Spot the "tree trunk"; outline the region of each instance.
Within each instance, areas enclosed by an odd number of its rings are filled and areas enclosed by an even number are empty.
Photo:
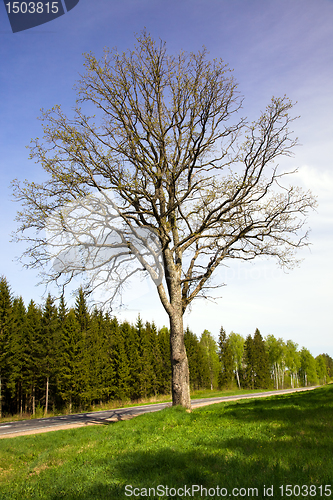
[[[34,384],[32,391],[32,414],[35,415],[35,386]]]
[[[172,402],[173,406],[177,405],[181,405],[189,409],[191,408],[188,361],[184,342],[183,321],[182,313],[177,314],[175,313],[169,316],[170,320],[170,348],[172,372]]]
[[[48,410],[49,389],[49,377],[47,377],[46,382],[46,398],[45,407],[45,411],[44,413],[46,417]]]
[[[0,378],[0,418],[2,418],[2,384],[1,375]]]
[[[237,380],[238,388],[241,389],[239,377],[238,369],[236,369],[236,376]]]
[[[278,372],[277,365],[275,362],[275,366],[274,370],[275,374],[276,386],[276,390],[280,389],[279,388],[278,377]]]

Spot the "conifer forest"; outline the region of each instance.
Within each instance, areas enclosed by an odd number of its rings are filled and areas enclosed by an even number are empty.
[[[43,304],[39,305],[31,300],[27,307],[21,297],[14,297],[6,278],[0,277],[0,416],[13,415],[31,415],[59,411],[75,412],[116,401],[139,401],[171,393],[170,339],[168,327],[157,328],[154,322],[143,322],[139,316],[134,325],[125,321],[121,323],[113,316],[95,307],[89,306],[82,290],[77,293],[74,307],[67,307],[63,297],[56,302],[49,294]],[[184,335],[189,364],[191,390],[241,388],[256,389],[298,387],[328,382],[333,375],[333,359],[327,354],[322,354],[314,358],[307,348],[301,348],[291,340],[286,341],[268,334],[264,339],[258,329],[245,339],[241,334],[231,332],[228,336],[222,326],[217,339],[206,329],[199,337],[187,328]]]

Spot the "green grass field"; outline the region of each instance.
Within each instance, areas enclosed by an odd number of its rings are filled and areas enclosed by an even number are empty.
[[[0,440],[0,500],[59,500],[99,500],[135,498],[167,499],[172,498],[312,498],[333,498],[333,468],[333,385],[311,391],[262,399],[216,404],[197,409],[190,414],[180,408],[170,408],[157,413],[144,415],[124,422]]]
[[[125,400],[114,400],[104,404],[91,406],[84,410],[76,409],[71,413],[88,413],[113,409],[147,405],[156,403],[171,402],[172,398],[171,394],[167,395],[159,395],[155,397],[145,398],[133,401]],[[235,389],[223,390],[214,390],[206,389],[191,391],[191,399],[209,398],[216,397],[221,397],[254,393],[265,392],[261,389],[252,390],[233,388]],[[51,418],[55,416],[67,415],[69,414],[68,407],[58,411],[49,410],[47,416],[45,417],[44,410],[43,408],[37,408],[34,416],[28,413],[12,415],[6,415],[0,419],[0,423],[6,423],[14,421],[19,421],[33,419],[35,418]]]

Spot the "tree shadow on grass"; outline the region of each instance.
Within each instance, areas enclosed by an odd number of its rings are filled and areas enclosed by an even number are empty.
[[[253,496],[260,499],[268,498],[264,494],[265,488],[273,486],[274,491],[278,494],[280,485],[292,484],[316,484],[316,477],[311,477],[317,473],[315,469],[304,470],[304,463],[283,464],[283,458],[277,463],[268,463],[265,457],[258,452],[255,457],[246,454],[246,450],[249,443],[245,440],[241,442],[237,440],[237,449],[243,451],[243,456],[229,457],[221,452],[220,446],[202,451],[185,451],[166,449],[155,452],[151,451],[147,453],[138,452],[130,453],[119,459],[114,471],[118,484],[112,484],[112,472],[108,473],[108,464],[104,462],[105,470],[105,481],[95,482],[83,491],[61,496],[60,491],[56,492],[50,499],[57,500],[64,498],[68,500],[91,500],[124,499],[131,497],[125,492],[132,493],[132,498],[168,499],[172,498],[179,499],[184,498],[183,491],[175,495],[175,491],[186,486],[191,489],[193,485],[203,488],[202,494],[192,495],[196,498],[219,498],[217,487],[228,492],[225,496],[230,496],[234,488],[242,489],[243,493],[255,488],[253,495],[240,495],[247,498]],[[171,495],[158,495],[160,484],[160,493],[167,493],[166,487],[175,489]],[[227,446],[232,447],[233,442],[229,442]],[[147,491],[151,488],[150,495]],[[292,496],[288,498],[298,498]]]
[[[83,484],[80,492],[75,486],[75,471],[70,471],[74,487],[65,491],[55,480],[49,493],[47,500],[99,500],[135,498],[166,499],[176,499],[187,498],[181,494],[174,494],[177,489],[197,485],[207,489],[207,496],[204,489],[191,498],[219,498],[217,487],[226,488],[227,496],[233,498],[232,488],[243,488],[241,497],[265,499],[264,488],[273,486],[274,497],[281,498],[279,487],[283,485],[309,485],[319,486],[331,483],[333,464],[333,436],[323,432],[327,423],[332,421],[333,413],[331,404],[326,404],[328,393],[324,391],[305,399],[294,396],[282,399],[256,400],[245,404],[221,405],[203,408],[192,413],[181,415],[183,424],[182,432],[186,432],[196,420],[202,427],[211,425],[215,432],[207,432],[181,442],[169,440],[163,448],[152,440],[146,445],[147,451],[128,451],[113,458],[107,455],[96,459],[86,466],[97,471],[94,480]],[[240,423],[240,433],[228,434],[227,429],[231,416],[233,422]],[[158,495],[158,484],[165,489],[159,491],[166,494],[166,487],[175,489],[172,494]],[[249,424],[248,429],[254,429],[252,436],[241,431]],[[320,489],[313,498],[321,498]],[[297,493],[287,498],[300,498]],[[156,420],[156,425],[161,426],[162,416],[160,421]],[[155,489],[156,496],[151,489],[149,496],[148,488]]]

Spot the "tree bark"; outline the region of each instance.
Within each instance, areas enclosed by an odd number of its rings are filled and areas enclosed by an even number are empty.
[[[236,376],[237,380],[238,388],[241,389],[239,377],[238,369],[236,369]]]
[[[35,415],[35,386],[34,384],[32,391],[32,414]]]
[[[2,384],[1,375],[0,378],[0,418],[2,418]]]
[[[46,382],[46,396],[45,411],[44,413],[46,417],[48,411],[48,407],[49,391],[49,377],[47,377]]]
[[[183,321],[183,317],[181,313],[175,313],[170,316],[170,348],[172,372],[172,400],[173,406],[177,405],[181,405],[189,409],[191,408],[188,361],[184,342]]]

